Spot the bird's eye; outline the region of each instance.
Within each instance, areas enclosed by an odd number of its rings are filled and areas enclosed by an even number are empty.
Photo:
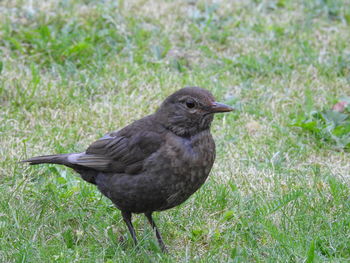
[[[195,106],[195,102],[191,101],[187,101],[186,104],[187,107],[190,108],[194,108]]]

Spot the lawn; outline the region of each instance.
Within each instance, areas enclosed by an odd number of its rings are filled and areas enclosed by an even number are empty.
[[[349,110],[342,113],[333,112],[336,120],[344,125],[340,128],[331,125],[326,114],[342,98],[350,97],[350,0],[257,0],[253,1],[223,0],[210,1],[182,0],[118,0],[56,0],[37,1],[3,0],[0,4],[0,256],[0,262],[339,262],[350,262],[350,213]],[[18,161],[35,155],[83,151],[89,144],[109,131],[116,130],[154,111],[165,97],[183,86],[199,86],[209,89],[218,100],[236,107],[236,112],[217,116],[211,129],[217,145],[217,159],[206,184],[185,203],[171,210],[155,214],[155,219],[170,250],[170,254],[161,254],[153,233],[144,216],[134,216],[134,222],[141,245],[135,248],[119,211],[91,185],[83,181],[73,171],[57,165],[29,166]]]

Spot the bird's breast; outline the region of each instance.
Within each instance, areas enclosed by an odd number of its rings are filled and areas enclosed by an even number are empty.
[[[189,138],[183,138],[175,136],[167,138],[167,142],[159,152],[155,156],[154,161],[156,161],[149,169],[150,174],[154,175],[158,174],[156,180],[163,195],[167,201],[166,205],[159,210],[167,209],[182,203],[191,195],[200,188],[207,178],[214,162],[215,156],[215,144],[210,133],[208,132]]]
[[[171,168],[174,174],[182,176],[183,175],[188,175],[190,171],[191,173],[200,176],[203,172],[208,174],[212,166],[215,158],[215,144],[213,139],[209,131],[205,131],[189,138],[185,138],[177,136],[173,134],[169,135],[166,139],[166,143],[164,145],[160,150],[157,159],[163,159],[162,162],[165,166]]]

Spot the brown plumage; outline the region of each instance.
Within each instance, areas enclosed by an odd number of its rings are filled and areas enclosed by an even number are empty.
[[[210,127],[214,113],[232,111],[231,107],[215,102],[213,95],[207,90],[196,87],[188,87],[177,91],[166,99],[155,113],[136,121],[122,129],[108,134],[90,145],[85,152],[35,157],[24,161],[32,165],[44,163],[62,164],[71,168],[78,172],[84,180],[97,186],[100,191],[114,203],[117,208],[121,210],[123,218],[127,225],[135,243],[137,243],[135,232],[131,222],[131,213],[144,213],[155,230],[157,238],[162,250],[166,250],[160,234],[152,218],[152,212],[165,210],[181,204],[191,196],[205,181],[212,167],[215,157],[215,144],[210,132]]]

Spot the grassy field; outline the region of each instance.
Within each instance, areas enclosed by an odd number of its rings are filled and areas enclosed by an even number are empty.
[[[333,131],[328,119],[320,117],[342,97],[350,96],[350,1],[346,0],[269,0],[242,1],[151,0],[111,1],[78,0],[42,1],[2,0],[0,6],[0,262],[320,262],[350,262],[350,198],[349,125]],[[216,117],[212,130],[217,146],[217,159],[207,183],[184,204],[171,210],[154,215],[170,251],[168,255],[161,253],[154,236],[144,216],[135,216],[134,220],[140,242],[139,248],[135,249],[119,211],[91,185],[84,182],[71,170],[52,165],[30,167],[17,161],[35,155],[81,151],[96,139],[154,111],[165,97],[181,87],[197,85],[211,90],[218,100],[237,107],[237,112]]]

